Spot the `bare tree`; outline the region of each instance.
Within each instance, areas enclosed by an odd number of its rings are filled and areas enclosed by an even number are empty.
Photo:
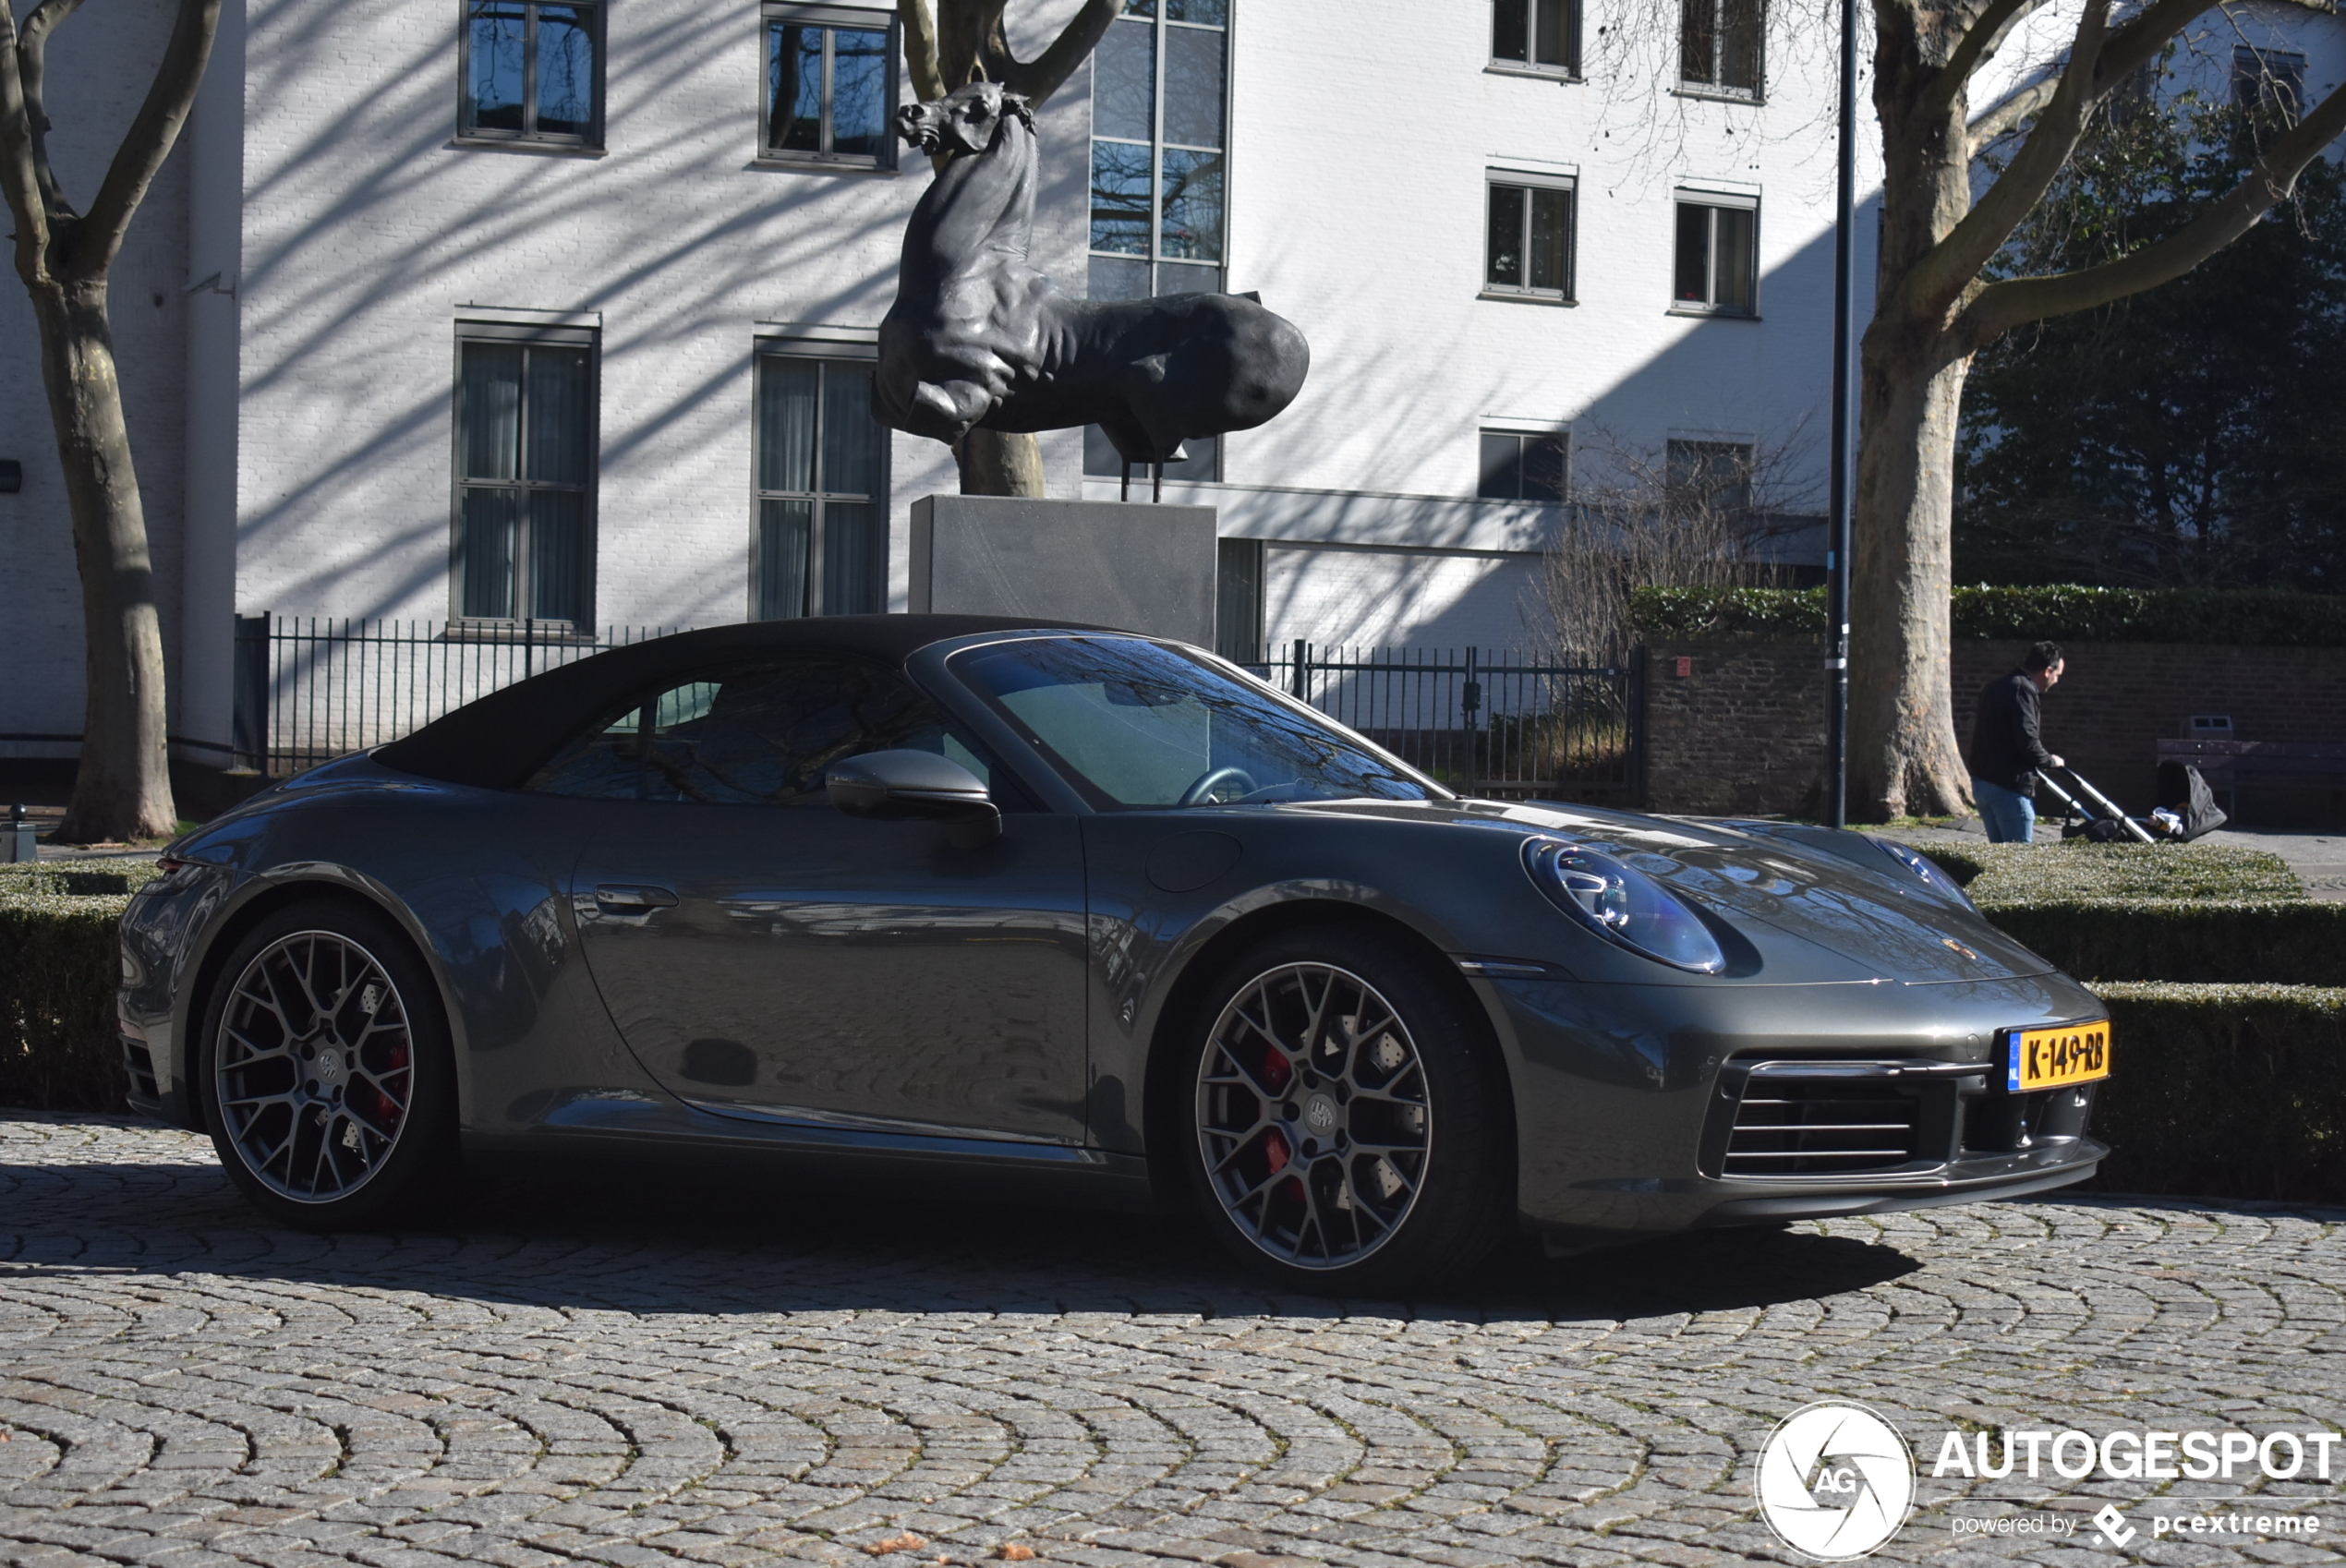
[[[1542,561],[1541,607],[1559,662],[1595,658],[1610,662],[1625,654],[1635,638],[1631,601],[1639,588],[1773,586],[1787,581],[1775,547],[1790,533],[1815,527],[1813,485],[1805,477],[1814,463],[1802,429],[1761,444],[1678,442],[1660,448],[1626,442],[1603,428],[1583,435],[1573,501]]]
[[[86,213],[67,199],[48,156],[43,59],[48,38],[82,0],[37,0],[18,27],[9,0],[0,0],[0,187],[13,219],[16,267],[30,296],[40,332],[44,382],[68,495],[83,602],[87,691],[80,759],[72,802],[55,838],[71,843],[168,836],[177,822],[168,778],[165,681],[154,577],[115,357],[108,311],[109,275],[138,208],[170,151],[191,109],[217,30],[221,0],[181,0],[163,59]]]
[[[1984,280],[1983,271],[2052,187],[2078,146],[2095,107],[2122,89],[2210,6],[2207,0],[2145,0],[2120,19],[2111,0],[2084,0],[2064,52],[2016,78],[2022,84],[1975,115],[1969,98],[1976,75],[2047,0],[1875,0],[1874,103],[1884,143],[1883,220],[1877,312],[1864,336],[1852,627],[1850,806],[1861,820],[1967,809],[1969,790],[1953,727],[1949,685],[1953,455],[1960,400],[1973,355],[2006,331],[2046,317],[2097,308],[2181,276],[2241,235],[2291,193],[2298,175],[2346,127],[2346,89],[2340,90],[2267,139],[2245,177],[2176,232],[2110,260],[2052,275]],[[2013,150],[1990,170],[1980,156],[2001,141]]]
[[[976,80],[997,81],[1038,105],[1070,77],[1122,9],[1121,0],[1089,0],[1040,55],[1031,61],[1018,61],[1009,46],[1004,19],[1008,0],[937,0],[934,14],[927,0],[898,0],[907,66],[916,96],[924,102],[940,99],[956,87]],[[954,449],[963,494],[1044,496],[1045,481],[1038,444],[1034,435],[978,428],[973,428]]]

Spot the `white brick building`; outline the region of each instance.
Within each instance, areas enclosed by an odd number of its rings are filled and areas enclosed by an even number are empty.
[[[471,0],[449,6],[233,0],[198,115],[133,231],[113,293],[129,416],[162,574],[178,755],[216,765],[231,737],[232,617],[265,613],[488,622],[519,613],[621,626],[711,624],[780,609],[902,603],[910,502],[955,482],[943,447],[878,431],[876,465],[846,421],[857,363],[893,293],[898,235],[928,175],[920,158],[871,157],[869,126],[905,90],[887,10],[751,0]],[[1160,288],[1255,289],[1311,339],[1312,376],[1290,411],[1167,479],[1166,499],[1216,503],[1226,537],[1255,540],[1264,641],[1523,646],[1541,541],[1560,517],[1542,439],[1772,443],[1801,434],[1820,466],[1831,295],[1831,41],[1783,6],[1759,48],[1737,0],[1720,0],[1714,36],[1651,38],[1629,0],[1483,0],[1442,6],[1219,0],[1135,0],[1107,44],[1040,113],[1046,166],[1034,258],[1070,290],[1146,288],[1153,245]],[[23,464],[22,492],[0,497],[0,755],[67,755],[81,716],[79,591],[26,302],[0,289],[0,457]],[[66,27],[51,52],[55,143],[69,189],[88,193],[147,79],[169,17],[166,0],[128,0]],[[1112,498],[1113,476],[1087,475],[1081,431],[1042,438],[1051,493]],[[1072,6],[1013,6],[1030,54]],[[1522,467],[1487,475],[1488,433],[1514,436]],[[821,495],[790,442],[825,452]],[[771,381],[760,436],[759,356]]]

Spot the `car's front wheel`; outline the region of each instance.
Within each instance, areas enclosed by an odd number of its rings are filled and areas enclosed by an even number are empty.
[[[1342,929],[1288,934],[1256,947],[1224,973],[1197,1016],[1202,1025],[1185,1052],[1188,1133],[1183,1152],[1194,1194],[1211,1229],[1248,1261],[1302,1289],[1347,1290],[1437,1283],[1476,1264],[1506,1234],[1512,1155],[1506,1095],[1486,1026],[1419,955],[1386,936]]]
[[[434,1217],[458,1163],[453,1055],[429,973],[402,933],[381,914],[341,900],[315,900],[278,910],[246,934],[222,967],[202,1016],[200,1067],[214,1146],[229,1176],[259,1208],[282,1222],[315,1230],[405,1224]]]

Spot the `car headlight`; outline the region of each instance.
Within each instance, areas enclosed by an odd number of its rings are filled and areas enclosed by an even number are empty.
[[[1891,839],[1868,836],[1872,842],[1903,868],[1927,885],[1936,893],[1966,909],[1977,909],[1965,891],[1943,868],[1908,845]]]
[[[1581,846],[1547,839],[1527,842],[1524,860],[1534,885],[1552,901],[1602,936],[1650,959],[1696,972],[1717,973],[1725,968],[1725,957],[1716,939],[1691,909],[1652,878],[1614,858]]]

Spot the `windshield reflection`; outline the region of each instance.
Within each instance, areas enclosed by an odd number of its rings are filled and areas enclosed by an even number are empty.
[[[1161,809],[1201,805],[1349,799],[1420,800],[1447,798],[1445,790],[1347,730],[1243,678],[1170,647],[1129,637],[1032,638],[967,649],[950,657],[947,668],[1017,730],[1098,809]]]

